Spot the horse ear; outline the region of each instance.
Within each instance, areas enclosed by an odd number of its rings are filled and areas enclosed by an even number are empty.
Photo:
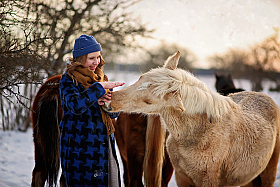
[[[162,67],[167,68],[173,70],[177,68],[175,67],[177,67],[181,52],[180,54],[180,51],[176,52],[178,53],[173,54],[173,55],[168,57],[168,58],[165,62],[164,66]]]
[[[214,75],[217,80],[219,77],[219,75],[215,72],[214,71]]]

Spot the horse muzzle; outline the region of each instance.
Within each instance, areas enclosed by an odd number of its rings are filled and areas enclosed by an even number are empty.
[[[102,105],[103,110],[107,111],[108,112],[114,111],[113,110],[113,109],[110,105],[111,101],[107,102],[109,103],[105,102],[104,101],[104,105]]]

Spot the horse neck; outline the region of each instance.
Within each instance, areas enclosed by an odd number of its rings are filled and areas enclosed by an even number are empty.
[[[168,129],[173,136],[178,138],[183,137],[196,138],[193,132],[199,131],[203,131],[201,124],[210,124],[210,127],[214,125],[210,122],[218,120],[220,117],[228,112],[233,108],[237,107],[237,104],[233,102],[230,98],[222,96],[220,94],[210,91],[212,90],[208,90],[197,92],[192,92],[195,90],[191,90],[184,92],[180,92],[186,94],[182,96],[182,100],[184,105],[185,111],[183,112],[179,110],[172,107],[167,107],[161,110],[161,115],[165,122]]]
[[[219,90],[222,91],[220,92],[224,91],[233,90],[231,89],[236,89],[235,85],[232,83],[230,83]]]
[[[185,113],[188,115],[193,115],[206,113],[208,118],[212,118],[216,119],[223,115],[223,114],[228,112],[228,111],[234,103],[231,99],[223,96],[215,92],[212,92],[210,89],[206,90],[208,89],[203,90],[198,88],[199,89],[188,90],[185,92],[180,92],[184,94],[183,96],[182,94],[182,99],[184,106],[186,110]]]
[[[168,130],[168,131],[173,138],[179,142],[183,141],[181,140],[192,142],[198,142],[197,140],[201,138],[199,137],[204,133],[206,133],[207,129],[212,127],[216,124],[212,123],[211,122],[211,118],[207,117],[206,113],[201,114],[189,115],[188,115],[184,112],[182,112],[173,108],[167,108],[163,110],[162,110],[161,114],[160,114],[165,124],[164,124]],[[199,132],[200,136],[197,136],[197,132]]]

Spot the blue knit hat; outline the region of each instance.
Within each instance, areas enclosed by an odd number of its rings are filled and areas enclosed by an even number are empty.
[[[102,50],[101,46],[96,40],[93,36],[83,35],[80,36],[80,37],[75,40],[74,48],[72,52],[73,53],[73,57],[75,58],[80,56],[85,55],[89,53],[100,51]]]

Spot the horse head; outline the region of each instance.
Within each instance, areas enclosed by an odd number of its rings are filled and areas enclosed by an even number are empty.
[[[173,107],[182,111],[185,110],[183,105],[179,91],[172,84],[172,80],[166,81],[166,79],[173,79],[165,75],[170,71],[174,71],[177,67],[180,56],[179,50],[178,52],[169,57],[165,62],[162,68],[153,69],[146,73],[141,75],[138,81],[128,87],[118,91],[112,92],[112,100],[108,103],[103,106],[104,110],[110,112],[125,111],[123,112],[136,113],[159,114],[161,110],[164,110],[164,107]]]
[[[235,89],[235,87],[232,76],[231,75],[231,74],[226,75],[220,74],[215,73],[215,75],[216,81],[215,86],[217,90],[218,91],[216,92],[223,93],[223,91],[229,90],[231,89]]]

